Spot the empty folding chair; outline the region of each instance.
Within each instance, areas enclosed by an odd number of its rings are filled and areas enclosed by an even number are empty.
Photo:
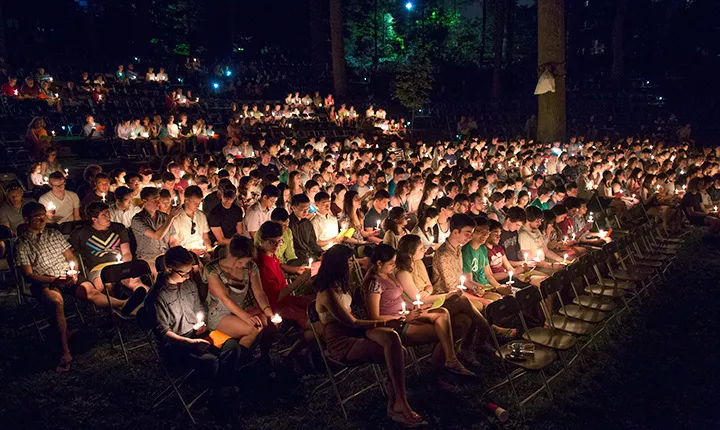
[[[123,280],[136,278],[146,278],[147,284],[150,284],[151,271],[147,262],[143,260],[133,260],[133,261],[105,266],[101,271],[101,278],[104,285],[120,286]],[[111,300],[110,295],[111,286],[104,289],[108,304],[108,312],[127,364],[129,365],[128,350],[133,350],[149,344],[144,340],[135,339],[126,345],[119,323],[120,316],[116,314],[110,304]],[[121,316],[125,320],[134,320],[135,318],[129,316]]]
[[[607,270],[608,254],[603,250],[598,250],[589,254],[590,261],[596,277],[596,283],[589,283],[584,289],[585,292],[594,296],[598,296],[613,299],[618,299],[622,300],[625,308],[629,310],[626,298],[627,290],[635,290],[635,285],[628,281],[622,280],[616,280],[603,274],[601,270]]]
[[[558,359],[558,355],[553,349],[538,345],[532,345],[532,353],[522,353],[523,348],[529,352],[531,342],[514,340],[501,345],[494,330],[490,330],[497,356],[501,359],[506,376],[506,380],[488,389],[486,394],[496,390],[504,385],[509,384],[521,414],[524,418],[524,405],[531,400],[545,389],[552,401],[553,395],[549,385],[550,380],[545,373],[545,369]],[[489,304],[485,310],[485,315],[488,323],[492,325],[512,317],[519,316],[524,327],[526,325],[518,302],[514,296],[506,296],[501,299]],[[542,379],[542,386],[521,400],[516,387],[513,381],[530,372],[538,372]],[[507,369],[507,365],[513,366],[511,370]]]

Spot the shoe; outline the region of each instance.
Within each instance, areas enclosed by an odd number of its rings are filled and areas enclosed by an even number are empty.
[[[429,425],[424,419],[420,415],[415,412],[411,412],[409,416],[402,413],[392,412],[394,411],[388,411],[388,417],[394,421],[407,428],[412,428]]]
[[[130,298],[126,302],[121,311],[122,315],[126,316],[130,316],[135,309],[142,304],[147,293],[147,289],[140,287],[134,290]]]

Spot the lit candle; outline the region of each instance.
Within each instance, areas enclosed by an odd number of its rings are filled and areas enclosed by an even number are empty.
[[[687,186],[685,185],[683,185],[682,188],[683,191],[685,191]]]
[[[52,136],[55,136],[56,132],[54,130],[52,131],[51,132]]]
[[[311,259],[310,257],[308,261],[308,268],[311,269],[313,261],[312,257]]]
[[[345,231],[347,230],[347,226],[348,226],[346,222],[343,222],[341,225],[341,231]]]
[[[566,236],[564,236],[564,242],[566,242],[570,239],[569,238],[566,234]]]
[[[118,263],[122,263],[122,255],[120,254],[119,253],[116,257]]]
[[[184,177],[185,173],[182,169],[180,172],[180,176],[181,178]]]
[[[714,212],[718,212],[718,207],[716,204],[714,207]]]
[[[101,193],[102,202],[106,202],[106,199],[104,191],[103,193]]]
[[[43,179],[45,184],[48,184],[49,180],[49,179],[48,177],[44,177]]]
[[[564,263],[565,261],[566,263],[568,259],[568,255],[566,252],[563,256]]]
[[[607,232],[603,230],[599,230],[599,234],[598,234],[601,239],[603,239],[607,236]]]
[[[524,253],[524,262],[527,263],[528,261],[529,254],[527,253],[528,252]]]
[[[538,249],[536,254],[536,258],[535,258],[538,262],[542,260],[541,256],[542,254],[542,250]]]
[[[464,286],[464,283],[466,279],[464,275],[461,275],[460,278],[460,285],[459,285],[456,287],[461,290],[465,290],[468,288]]]
[[[381,221],[379,220],[377,220],[376,226],[376,230],[379,230],[380,229],[380,225]]]
[[[69,169],[66,168],[65,170],[64,168],[66,176],[70,175],[69,174]]]
[[[53,202],[49,202],[47,206],[47,210],[50,211],[55,211],[56,209],[56,207],[54,203]]]
[[[420,300],[420,294],[417,294],[416,297],[416,301],[413,302],[413,306],[414,305],[419,309],[421,305],[425,304]]]
[[[276,325],[282,323],[282,318],[277,312],[276,315],[275,313],[271,319],[271,322]]]
[[[683,175],[685,174],[684,170],[680,170],[680,174]]]
[[[513,284],[514,283],[512,279],[514,274],[513,270],[508,272],[509,278],[509,279],[507,283],[509,284]]]
[[[205,325],[203,312],[198,312],[196,315],[196,324],[193,325],[193,330],[198,330]]]
[[[72,276],[77,274],[78,273],[75,269],[75,263],[74,261],[70,261],[69,264],[70,269],[71,270],[67,271],[67,275]]]
[[[635,194],[632,194],[632,198],[633,200],[637,197],[636,196]]]
[[[403,316],[408,314],[409,312],[407,309],[406,303],[403,301],[401,304],[402,310],[398,313]]]
[[[173,206],[177,206],[178,204],[178,198],[176,195],[173,199]]]
[[[575,241],[576,239],[576,233],[573,233],[572,236],[572,240]]]

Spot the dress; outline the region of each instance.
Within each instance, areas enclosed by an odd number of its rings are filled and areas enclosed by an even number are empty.
[[[327,351],[327,356],[336,361],[345,362],[347,355],[356,344],[365,340],[365,330],[350,328],[340,322],[328,311],[324,312],[318,311],[319,320],[324,325],[324,335]],[[349,313],[352,300],[352,296],[348,293],[341,293],[340,299],[342,305]]]
[[[245,308],[244,304],[246,300],[250,285],[250,280],[253,275],[258,273],[258,267],[254,261],[250,261],[247,266],[243,271],[242,279],[237,278],[224,271],[220,265],[220,260],[216,260],[205,266],[206,278],[211,274],[216,274],[227,290],[229,297],[233,299],[241,308]],[[207,295],[207,304],[208,310],[207,325],[210,330],[214,330],[217,326],[222,318],[233,313],[216,297],[211,293]]]

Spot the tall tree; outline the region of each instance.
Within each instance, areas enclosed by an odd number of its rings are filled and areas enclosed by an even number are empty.
[[[610,78],[612,82],[617,83],[622,79],[625,69],[625,30],[627,18],[628,6],[628,0],[616,0],[616,5],[612,33],[612,47],[613,59]]]
[[[566,106],[565,83],[565,41],[564,0],[538,0],[537,4],[538,12],[538,68],[540,73],[547,69],[551,70],[555,78],[555,91],[544,94],[538,96],[538,141],[546,142],[564,139],[566,132]]]
[[[503,44],[505,36],[505,29],[507,21],[508,0],[495,0],[494,26],[493,45],[494,60],[493,65],[492,96],[493,100],[499,100],[501,92],[501,77],[503,61]]]
[[[347,94],[348,86],[347,81],[343,30],[342,7],[342,0],[330,0],[330,16],[331,36],[333,75],[334,87],[336,96],[343,96]]]

